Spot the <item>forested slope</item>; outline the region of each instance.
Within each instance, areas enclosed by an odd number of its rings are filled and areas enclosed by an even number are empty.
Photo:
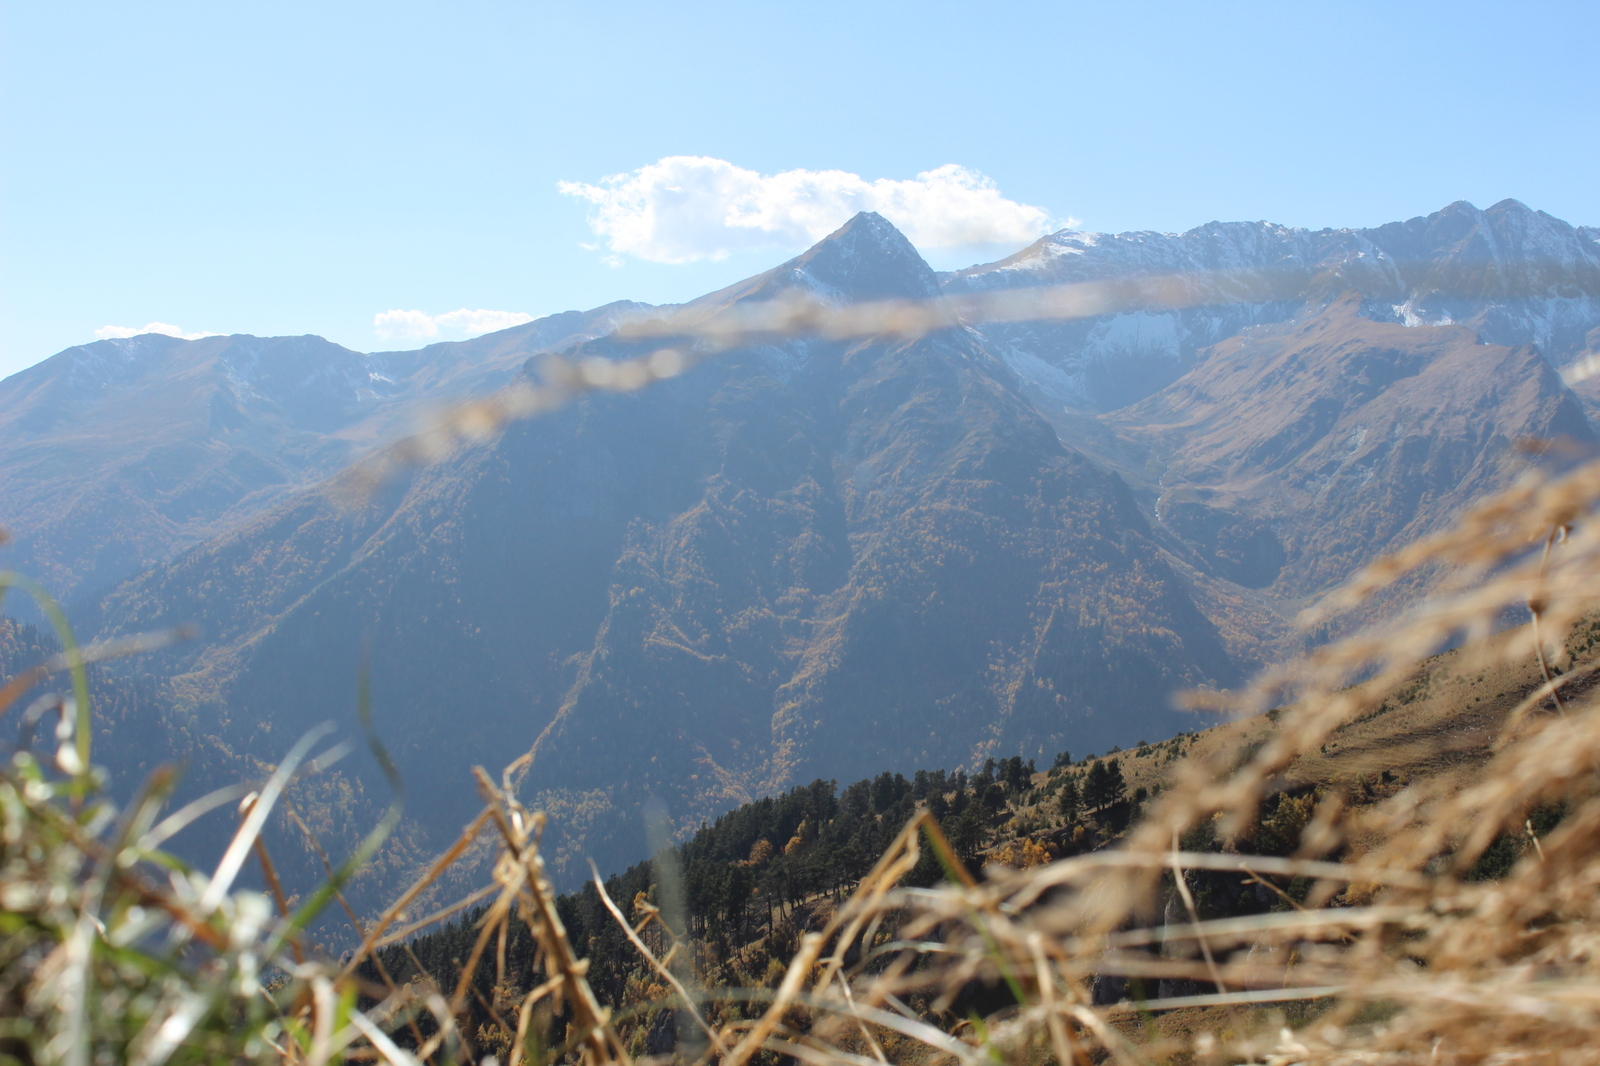
[[[606,893],[631,919],[643,922],[648,945],[661,956],[674,941],[649,920],[659,907],[680,939],[678,973],[704,997],[703,1008],[713,1022],[741,1018],[750,990],[774,989],[805,932],[818,930],[918,811],[927,811],[942,826],[959,864],[980,879],[997,867],[1023,868],[1115,846],[1146,804],[1197,762],[1228,766],[1247,760],[1275,732],[1280,714],[1188,732],[1166,741],[1074,760],[1066,751],[1044,770],[1017,757],[988,761],[978,774],[920,771],[910,778],[888,772],[844,787],[822,780],[735,809],[657,857],[604,880]],[[1535,661],[1463,674],[1453,653],[1425,662],[1413,681],[1368,715],[1340,727],[1320,752],[1304,755],[1276,780],[1256,822],[1231,838],[1219,834],[1215,822],[1200,826],[1181,841],[1187,851],[1285,857],[1304,852],[1308,826],[1337,806],[1350,829],[1340,842],[1315,846],[1335,861],[1358,855],[1381,839],[1385,805],[1411,783],[1433,778],[1462,788],[1475,782],[1493,754],[1498,730],[1542,679]],[[673,1020],[671,991],[631,945],[591,883],[557,901],[571,943],[589,960],[588,979],[604,1003],[615,1010],[635,1052],[662,1053],[693,1033]],[[485,954],[476,972],[466,1032],[484,1048],[510,1044],[495,1015],[514,1017],[516,1001],[543,977],[527,928],[514,925],[501,963],[498,948]],[[1199,919],[1240,918],[1296,908],[1311,885],[1302,878],[1191,870],[1184,875]],[[478,938],[482,908],[382,953],[381,959],[392,980],[430,980],[452,993]],[[1562,820],[1559,807],[1531,810],[1526,833],[1505,833],[1479,858],[1468,879],[1498,879]],[[1004,1009],[1005,987],[973,986],[944,1007],[913,997],[910,1008],[944,1026],[956,1025],[967,1012]],[[1128,996],[1173,997],[1215,990],[1202,980],[1168,979],[1144,988],[1109,976],[1093,982],[1097,1003]],[[1145,1023],[1153,1036],[1242,1023],[1235,1013],[1180,1011]],[[1600,622],[1576,631],[1554,668],[1568,672],[1594,666]],[[957,874],[926,841],[919,862],[902,883],[927,886]],[[1166,910],[1149,917],[1153,923],[1190,921],[1169,883]],[[541,1022],[558,1041],[565,1033],[561,1016],[544,1013]],[[1352,885],[1343,906],[1361,905],[1373,890]],[[888,952],[896,942],[892,921],[873,940]]]

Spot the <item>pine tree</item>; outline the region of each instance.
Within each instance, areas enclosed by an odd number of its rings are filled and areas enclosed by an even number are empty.
[[[1126,787],[1120,765],[1115,759],[1098,760],[1090,767],[1084,790],[1083,799],[1090,810],[1098,810],[1119,801],[1125,795]]]
[[[1067,775],[1058,795],[1058,808],[1061,815],[1069,821],[1075,818],[1079,812],[1082,805],[1082,796],[1075,777],[1071,775]]]
[[[970,866],[974,864],[987,834],[987,821],[981,804],[973,803],[968,806],[949,828],[948,835],[951,844],[962,863]]]

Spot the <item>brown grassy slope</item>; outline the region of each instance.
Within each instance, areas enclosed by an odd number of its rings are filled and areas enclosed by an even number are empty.
[[[1516,445],[1525,439],[1594,441],[1579,401],[1535,348],[1480,344],[1473,330],[1460,326],[1404,326],[1362,318],[1360,298],[1350,293],[1287,323],[1257,327],[1206,349],[1183,377],[1137,404],[1094,418],[1047,411],[1065,441],[1114,468],[1127,480],[1164,545],[1189,568],[1201,608],[1220,623],[1239,654],[1271,663],[1297,651],[1295,631],[1283,621],[1375,557],[1445,527],[1471,502],[1504,488],[1529,464]],[[1425,581],[1420,580],[1370,603],[1364,618],[1410,600]]]
[[[1425,661],[1413,682],[1374,711],[1337,730],[1320,751],[1300,755],[1273,784],[1276,791],[1300,792],[1309,788],[1340,792],[1354,808],[1373,807],[1408,783],[1437,777],[1453,792],[1476,783],[1492,756],[1508,715],[1544,682],[1535,659],[1462,673],[1456,652],[1447,652]],[[1239,763],[1255,752],[1276,729],[1277,714],[1271,712],[1176,736],[1169,740],[1107,755],[1120,763],[1130,796],[1141,788],[1154,795],[1176,779],[1186,761]],[[1036,773],[1032,801],[1017,805],[987,855],[1004,859],[1017,854],[1021,841],[1032,838],[1052,854],[1060,851],[1062,821],[1056,809],[1060,773]],[[1553,668],[1564,673],[1600,660],[1599,621],[1577,630]],[[1592,677],[1566,689],[1573,698],[1596,683]],[[1070,770],[1081,775],[1089,759]],[[1546,713],[1555,713],[1554,704],[1546,700]]]

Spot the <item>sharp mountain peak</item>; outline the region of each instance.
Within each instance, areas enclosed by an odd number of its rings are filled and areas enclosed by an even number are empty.
[[[905,236],[888,220],[874,212],[860,212],[804,253],[738,288],[746,289],[738,296],[775,295],[777,290],[797,285],[820,289],[851,302],[892,299],[926,299],[939,296],[938,277]]]
[[[940,295],[939,277],[894,224],[875,212],[860,212],[798,256],[771,269],[687,303],[682,307],[712,314],[739,302],[777,299],[795,288],[813,291],[827,299],[847,303],[902,299],[930,299]]]

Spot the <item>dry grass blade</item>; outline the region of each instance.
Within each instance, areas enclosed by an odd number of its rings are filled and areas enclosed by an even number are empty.
[[[347,964],[342,975],[348,977],[363,958],[374,950],[379,938],[404,910],[452,866],[470,846],[491,816],[491,812],[486,809],[479,813],[463,831],[453,845],[438,857],[416,881],[390,905],[368,931],[366,938]],[[491,892],[493,887],[485,887],[484,894]]]
[[[198,903],[199,912],[204,916],[215,910],[227,893],[259,835],[275,803],[300,763],[320,739],[333,730],[330,723],[312,729],[293,747],[263,786],[210,879]]]
[[[556,908],[555,897],[538,851],[535,828],[542,825],[542,817],[531,819],[516,800],[501,793],[481,766],[473,769],[481,792],[490,805],[491,816],[500,830],[507,850],[496,871],[505,870],[503,883],[515,884],[530,915],[529,926],[540,945],[547,968],[561,978],[561,995],[573,1014],[579,1048],[590,1063],[630,1063],[630,1056],[611,1024],[609,1012],[601,1007],[586,979],[587,964],[577,958]]]
[[[1182,899],[1189,916],[1194,937],[1200,947],[1213,983],[1220,991],[1225,993],[1226,989],[1219,973],[1209,945],[1200,927],[1201,922],[1181,864],[1178,836],[1174,834],[1173,839],[1171,863],[1175,886]]]
[[[855,1020],[859,1031],[863,1039],[870,1047],[876,1060],[886,1066],[887,1059],[881,1046],[869,1030],[861,1013],[854,1000],[849,983],[843,974],[839,974],[837,982],[850,1014]]]
[[[807,933],[802,939],[797,953],[790,963],[772,1003],[736,1046],[724,1061],[729,1066],[742,1066],[759,1050],[764,1046],[768,1038],[777,1028],[784,1014],[800,994],[803,983],[820,955],[824,940],[819,933]]]
[[[383,1061],[394,1066],[420,1066],[419,1059],[396,1045],[382,1029],[368,1020],[360,1011],[352,1013],[351,1023],[372,1045],[379,1053]]]
[[[594,883],[602,904],[623,931],[629,942],[659,976],[666,980],[683,1004],[685,1010],[708,1037],[713,1049],[718,1056],[726,1055],[727,1049],[718,1033],[704,1020],[696,1006],[693,998],[677,977],[649,949],[608,894],[598,870],[591,861]]]
[[[1055,985],[1056,979],[1045,953],[1043,937],[1035,931],[1028,936],[1028,945],[1035,964],[1034,972],[1048,1030],[1058,1063],[1062,1066],[1076,1066],[1081,1060],[1082,1056],[1059,1010]]]
[[[379,949],[404,941],[418,932],[457,914],[475,905],[498,891],[499,886],[491,884],[470,893],[464,897],[372,942],[373,949]]]

